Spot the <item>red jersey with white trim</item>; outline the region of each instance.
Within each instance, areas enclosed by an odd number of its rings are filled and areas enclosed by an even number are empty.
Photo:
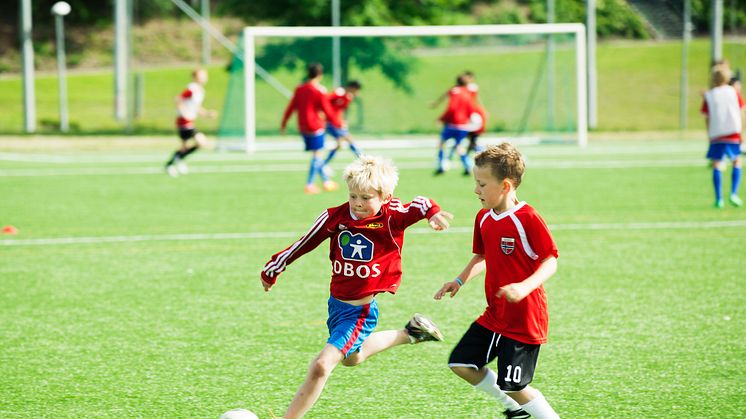
[[[342,127],[342,122],[336,115],[330,104],[324,87],[316,83],[309,81],[297,87],[294,92],[293,96],[287,106],[282,119],[281,126],[284,130],[288,120],[295,110],[298,114],[298,126],[301,133],[306,134],[317,134],[325,130],[326,122],[322,114],[334,125],[338,127]]]
[[[180,105],[177,109],[178,117],[177,115],[176,123],[177,127],[183,129],[189,129],[194,128],[194,122],[196,119],[205,97],[205,90],[203,86],[195,82],[191,82],[187,87],[179,96]]]
[[[479,104],[478,96],[479,86],[475,83],[469,83],[466,87],[467,91],[471,94],[474,107],[474,113],[478,114],[481,119],[479,122],[479,127],[471,132],[477,134],[481,134],[485,132],[486,128],[486,123],[487,117],[485,109]],[[474,118],[471,117],[472,123]]]
[[[387,204],[383,205],[377,215],[363,219],[357,219],[350,211],[349,203],[324,210],[307,233],[286,249],[274,255],[265,265],[261,274],[263,280],[273,285],[286,267],[301,256],[311,251],[329,237],[330,241],[329,257],[332,267],[332,273],[330,289],[331,296],[340,300],[357,300],[373,294],[384,292],[396,293],[401,281],[401,254],[405,229],[420,220],[427,219],[440,212],[440,208],[433,200],[423,197],[416,197],[411,203],[403,204],[397,199],[393,199]]]
[[[466,129],[470,122],[471,114],[475,112],[475,107],[472,93],[468,90],[466,86],[457,86],[450,89],[448,93],[449,97],[449,101],[446,109],[439,119],[446,124],[453,127]]]
[[[708,134],[711,143],[728,143],[741,144],[741,139],[742,124],[741,109],[746,108],[746,103],[740,93],[733,86],[727,85],[723,85],[708,90],[704,95],[704,99],[700,110],[704,115],[708,117]]]
[[[510,303],[504,298],[495,297],[501,287],[513,283],[521,282],[534,273],[545,259],[558,256],[558,250],[546,224],[537,211],[523,201],[513,208],[499,214],[490,209],[480,210],[475,221],[473,241],[473,252],[484,256],[486,261],[485,293],[488,305],[484,313],[477,319],[477,323],[497,333],[527,344],[543,344],[547,341],[548,318],[547,299],[542,285],[518,303]]]
[[[340,87],[328,94],[328,96],[333,112],[334,110],[335,115],[340,121],[344,121],[344,113],[354,99],[353,95],[349,94],[344,88]]]

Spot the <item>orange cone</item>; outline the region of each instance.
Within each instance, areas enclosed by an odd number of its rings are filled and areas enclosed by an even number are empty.
[[[14,235],[18,233],[18,232],[17,228],[11,225],[9,225],[3,227],[2,232],[4,234]]]

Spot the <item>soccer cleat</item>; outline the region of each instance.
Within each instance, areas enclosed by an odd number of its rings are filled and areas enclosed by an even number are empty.
[[[338,189],[339,187],[339,185],[335,182],[330,180],[323,182],[323,189],[326,191],[334,191]]]
[[[527,419],[531,417],[532,416],[522,409],[512,411],[510,410],[506,410],[505,409],[504,414],[506,418],[519,419]]]
[[[445,172],[445,170],[441,168],[435,169],[434,176],[438,176],[444,174]]]
[[[405,328],[410,338],[410,343],[418,343],[426,341],[443,341],[444,339],[442,334],[435,324],[428,318],[420,314],[416,313],[405,326]]]
[[[320,189],[315,185],[313,184],[309,184],[304,187],[304,193],[307,194],[318,194],[320,193]]]
[[[737,207],[739,207],[743,206],[743,201],[738,195],[733,194],[729,196],[729,201],[733,206]]]
[[[471,176],[472,173],[470,169],[464,169],[463,176],[466,177]]]
[[[187,164],[180,160],[175,164],[176,166],[176,168],[179,174],[184,175],[188,174],[189,170]]]
[[[720,200],[716,200],[714,204],[714,208],[715,208],[719,209],[724,208],[724,202],[721,198]]]
[[[178,170],[175,165],[171,164],[169,165],[167,165],[165,169],[168,175],[172,177],[177,177],[180,175],[179,174]]]

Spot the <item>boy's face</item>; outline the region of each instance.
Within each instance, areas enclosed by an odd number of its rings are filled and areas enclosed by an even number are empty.
[[[507,208],[507,200],[512,187],[510,181],[506,180],[500,180],[495,177],[489,167],[485,167],[475,166],[473,172],[476,184],[474,192],[477,194],[482,204],[483,208],[488,209],[494,209],[501,212]]]
[[[202,70],[201,71],[197,71],[194,76],[196,82],[203,85],[207,83],[208,79],[208,74],[206,71]]]
[[[372,189],[364,190],[359,190],[350,188],[348,200],[352,213],[359,219],[363,219],[371,217],[377,214],[380,210],[382,206],[390,200],[390,196],[384,198],[378,191]]]
[[[354,97],[357,95],[358,91],[358,89],[353,87],[347,87],[345,91],[353,97]]]

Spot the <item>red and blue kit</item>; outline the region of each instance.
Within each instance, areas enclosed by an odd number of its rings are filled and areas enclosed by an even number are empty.
[[[360,220],[352,214],[348,203],[323,211],[305,235],[286,249],[272,256],[271,260],[264,266],[262,277],[266,282],[274,284],[278,275],[284,271],[286,267],[301,256],[311,251],[329,237],[330,241],[329,257],[332,267],[332,274],[330,290],[331,296],[340,300],[355,300],[383,292],[396,293],[401,281],[401,251],[406,228],[423,219],[428,219],[439,212],[440,208],[432,199],[417,196],[411,203],[404,204],[395,198],[381,208],[377,215]]]
[[[352,101],[353,101],[354,97],[343,88],[339,87],[332,92],[328,94],[328,97],[333,111],[338,120],[343,121],[344,119],[344,113],[349,106]]]
[[[709,118],[708,129],[708,134],[711,143],[740,144],[742,140],[741,135],[742,128],[741,109],[746,108],[746,103],[741,95],[733,86],[726,85],[716,87],[705,92],[703,101],[700,112]]]
[[[324,87],[312,82],[307,82],[297,87],[291,100],[288,104],[284,113],[281,126],[284,130],[288,120],[295,110],[298,114],[298,126],[301,133],[305,135],[318,135],[323,133],[325,129],[327,120],[337,127],[342,127],[342,122],[333,109],[329,101],[326,90]],[[322,115],[326,116],[326,120]]]
[[[448,93],[449,101],[446,109],[439,119],[449,128],[460,130],[469,130],[471,114],[476,112],[476,108],[474,101],[474,94],[465,86],[457,86],[450,89]]]
[[[500,288],[506,285],[523,281],[534,273],[545,259],[558,256],[557,247],[546,224],[536,210],[524,202],[520,202],[513,208],[498,214],[491,209],[480,210],[475,220],[473,240],[473,253],[485,256],[486,264],[485,293],[488,305],[486,309],[476,322],[487,329],[520,342],[533,345],[546,343],[547,339],[548,320],[547,299],[542,285],[518,303],[510,303],[504,298],[495,297]]]
[[[184,130],[194,129],[194,122],[196,119],[205,97],[205,90],[203,86],[196,82],[192,82],[187,87],[180,95],[181,106],[178,110],[178,113],[176,121],[177,129]]]

